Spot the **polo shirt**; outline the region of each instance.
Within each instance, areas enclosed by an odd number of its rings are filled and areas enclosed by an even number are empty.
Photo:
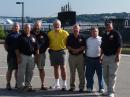
[[[53,30],[48,33],[49,41],[49,48],[53,50],[57,50],[55,51],[59,50],[66,49],[66,41],[69,34],[68,32],[62,29],[61,29],[57,32],[54,31],[56,30]]]
[[[42,54],[40,53],[45,53],[45,52],[49,45],[49,39],[46,33],[45,34],[42,30],[38,30],[38,31],[34,29],[34,30],[31,31],[32,34],[36,37],[39,47],[39,53]]]
[[[109,56],[111,55],[115,55],[117,53],[117,49],[122,47],[122,38],[120,34],[118,34],[120,33],[115,30],[112,30],[109,34],[105,33],[103,34],[102,39],[101,47],[103,51],[104,55]]]
[[[26,34],[22,33],[18,38],[17,50],[18,48],[21,54],[22,52],[22,54],[30,56],[30,55],[35,54],[36,50],[40,48],[39,47],[36,39],[34,35],[27,36]]]
[[[92,37],[89,37],[86,41],[86,56],[94,58],[95,57],[99,57],[100,56],[101,48],[100,49],[101,43],[101,38],[102,37],[98,36],[96,38]]]
[[[17,41],[18,43],[17,39],[18,41],[18,36],[21,34],[18,32],[10,32],[7,36],[5,40],[5,44],[7,45],[7,51],[9,56],[16,57],[15,51],[17,47]]]
[[[85,46],[85,39],[82,37],[84,36],[78,35],[78,37],[75,37],[73,33],[69,35],[67,39],[67,46],[69,46],[74,49],[78,49],[84,46]],[[72,51],[69,51],[69,53],[74,55]],[[79,54],[83,53],[83,51],[81,51],[77,54]]]

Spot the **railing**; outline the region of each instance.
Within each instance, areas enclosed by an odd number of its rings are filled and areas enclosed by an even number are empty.
[[[88,38],[90,35],[90,29],[92,26],[96,26],[99,27],[99,31],[100,33],[98,34],[102,35],[102,33],[103,33],[105,29],[104,25],[99,24],[101,25],[97,24],[93,25],[80,24],[81,30],[81,34],[86,38]],[[128,44],[130,44],[130,37],[129,39],[130,33],[130,27],[116,27],[116,31],[117,29],[121,34],[123,39],[123,43]],[[42,25],[43,29],[46,33],[53,29],[53,24],[52,23],[50,24],[46,23]],[[3,25],[4,29],[6,32],[10,32],[12,27],[12,25],[6,24],[7,25]],[[63,29],[67,30],[70,34],[72,31],[72,26],[65,26],[67,27],[63,27]],[[31,23],[32,28],[33,26],[33,24]]]

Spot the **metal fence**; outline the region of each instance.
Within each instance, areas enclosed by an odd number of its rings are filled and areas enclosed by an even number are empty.
[[[93,25],[80,24],[81,30],[80,34],[81,33],[85,38],[88,38],[90,35],[90,28],[93,26],[97,26],[99,29],[99,35],[102,36],[102,34],[105,30],[105,26],[100,24],[101,25],[97,24]],[[130,47],[130,37],[129,39],[130,35],[130,27],[116,27],[115,29],[119,31],[121,33],[124,45],[129,45]],[[53,29],[53,24],[43,24],[42,27],[43,29],[46,33]],[[12,25],[3,25],[4,29],[6,32],[10,32],[12,27]],[[67,27],[63,27],[63,29],[67,30],[70,34],[72,31],[72,26],[65,26]],[[33,24],[30,25],[33,27]]]

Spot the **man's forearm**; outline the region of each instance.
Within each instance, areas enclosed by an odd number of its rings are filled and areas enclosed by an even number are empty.
[[[78,48],[79,52],[85,50],[85,46],[80,47],[79,50]]]
[[[16,56],[17,58],[20,57],[20,53],[18,49],[15,50]]]
[[[119,56],[121,54],[122,48],[118,48],[116,54],[116,56]]]
[[[101,48],[100,55],[101,60],[104,54],[102,49]]]
[[[67,49],[70,51],[74,51],[74,49],[69,46],[67,46]]]

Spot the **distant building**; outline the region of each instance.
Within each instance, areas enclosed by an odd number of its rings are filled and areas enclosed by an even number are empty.
[[[113,26],[116,28],[126,28],[130,27],[130,19],[120,18],[116,18],[112,19],[107,19],[110,20],[113,22]],[[107,21],[107,20],[106,19],[106,21]]]
[[[113,23],[114,28],[120,32],[122,36],[124,46],[125,45],[129,45],[130,47],[130,37],[129,39],[130,35],[130,19],[128,18],[114,18],[116,19],[108,19],[108,21],[111,20]],[[106,19],[106,21],[107,21],[107,20]]]
[[[4,18],[0,18],[0,24],[12,24],[12,26],[14,22],[10,19]]]

